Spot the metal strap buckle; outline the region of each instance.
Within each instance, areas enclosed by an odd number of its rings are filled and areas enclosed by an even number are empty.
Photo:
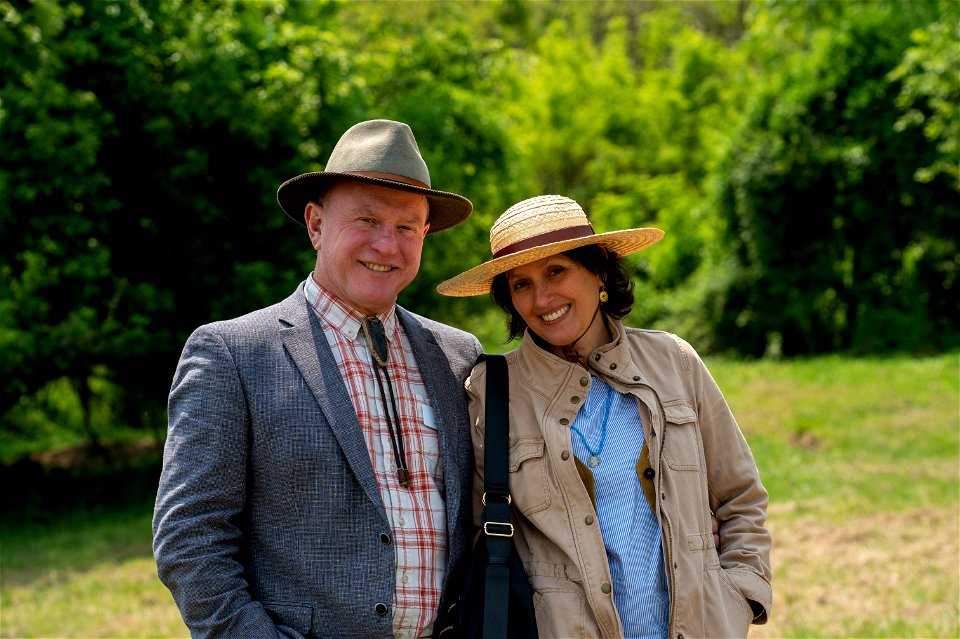
[[[482,494],[482,502],[483,506],[487,506],[487,493]],[[506,502],[509,506],[512,502],[512,498],[509,494],[507,495],[506,496]]]
[[[484,533],[488,536],[504,537],[511,538],[514,534],[514,526],[508,522],[484,522]],[[491,527],[498,528],[496,527],[501,527],[503,531],[492,530]]]

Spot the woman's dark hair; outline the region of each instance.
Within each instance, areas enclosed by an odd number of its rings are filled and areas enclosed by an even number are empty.
[[[619,256],[614,252],[595,244],[591,244],[564,252],[568,257],[600,277],[609,296],[608,302],[603,303],[602,308],[606,315],[618,320],[629,313],[634,303],[633,289],[634,285]],[[503,309],[507,317],[507,326],[509,335],[506,341],[521,337],[528,326],[513,304],[506,274],[501,272],[492,280],[491,299]]]

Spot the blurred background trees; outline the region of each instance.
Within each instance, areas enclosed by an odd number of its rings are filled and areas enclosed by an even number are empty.
[[[274,192],[283,179],[322,167],[341,132],[357,121],[382,116],[410,123],[429,164],[435,188],[464,193],[476,204],[473,217],[455,230],[427,237],[420,277],[399,300],[406,307],[475,332],[491,350],[504,349],[502,319],[487,299],[445,299],[434,293],[436,283],[489,257],[488,226],[509,204],[539,193],[561,193],[579,200],[599,231],[649,224],[666,230],[666,240],[629,260],[639,288],[631,323],[680,333],[703,352],[744,356],[943,351],[960,346],[960,298],[956,281],[960,232],[960,73],[960,10],[953,0],[659,2],[647,1],[342,2],[322,0],[85,0],[0,0],[0,444],[6,458],[23,451],[22,442],[98,441],[122,431],[163,433],[166,392],[183,342],[197,324],[251,311],[288,295],[314,264],[304,230],[280,211]]]

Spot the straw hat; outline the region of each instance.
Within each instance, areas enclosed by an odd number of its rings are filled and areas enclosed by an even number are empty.
[[[638,252],[663,238],[663,231],[655,228],[636,228],[596,234],[579,204],[572,199],[558,195],[542,195],[519,202],[512,206],[499,217],[490,230],[490,240],[492,259],[441,283],[436,290],[443,295],[458,297],[488,294],[495,276],[518,266],[586,245],[595,244],[601,245],[622,256]]]
[[[472,212],[472,203],[465,197],[431,188],[429,171],[422,157],[410,127],[405,123],[379,119],[358,123],[344,133],[332,151],[324,171],[305,173],[284,182],[278,189],[277,198],[282,209],[292,218],[302,224],[306,204],[317,199],[337,181],[348,179],[426,195],[429,202],[430,234],[451,227],[463,222]]]

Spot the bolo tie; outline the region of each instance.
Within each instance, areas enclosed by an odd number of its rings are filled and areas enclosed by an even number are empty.
[[[410,484],[409,473],[405,459],[405,452],[400,419],[394,394],[387,367],[389,356],[388,346],[383,325],[379,319],[375,317],[364,317],[362,324],[379,390],[383,410],[388,426],[392,445],[399,483],[401,487],[408,488]],[[393,409],[392,415],[388,408],[387,399],[380,373],[386,380],[390,403]]]

